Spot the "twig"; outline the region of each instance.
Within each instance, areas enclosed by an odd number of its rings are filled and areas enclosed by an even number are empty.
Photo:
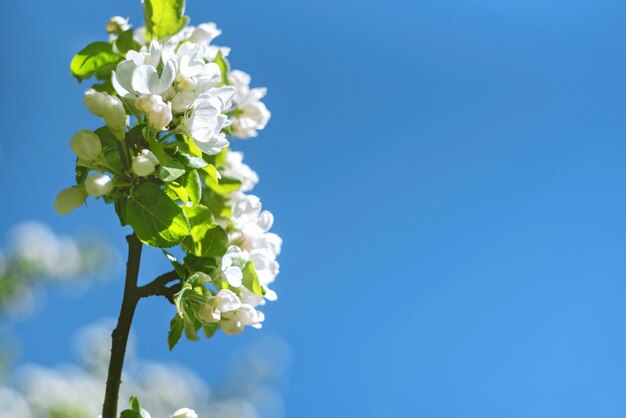
[[[141,257],[142,244],[134,233],[126,237],[128,244],[128,255],[124,294],[116,328],[112,331],[112,341],[111,356],[109,364],[102,418],[116,418],[119,390],[121,383],[121,377],[126,349],[131,325],[135,310],[140,297],[137,293],[137,282]]]

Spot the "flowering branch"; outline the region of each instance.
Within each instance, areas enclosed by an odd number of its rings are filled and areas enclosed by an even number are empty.
[[[242,161],[243,154],[230,150],[231,140],[255,137],[270,119],[270,113],[261,100],[266,94],[266,88],[251,88],[249,74],[231,68],[228,59],[230,49],[211,43],[222,33],[213,22],[189,27],[184,0],[143,0],[146,27],[133,29],[124,18],[113,17],[107,26],[108,41],[94,42],[79,52],[70,63],[70,70],[79,81],[96,78],[96,83],[85,92],[83,102],[90,112],[103,119],[105,125],[95,130],[81,129],[69,142],[77,157],[75,185],[58,194],[54,206],[59,213],[66,214],[79,207],[90,197],[113,205],[122,226],[130,226],[134,232],[128,236],[129,253],[124,294],[117,326],[114,332],[102,418],[116,418],[117,401],[128,335],[138,301],[143,297],[162,296],[175,305],[176,311],[171,321],[167,341],[171,351],[183,335],[190,341],[198,341],[201,335],[209,339],[219,330],[228,335],[241,334],[246,327],[261,328],[265,317],[259,307],[278,298],[270,287],[279,272],[278,257],[282,243],[281,238],[270,231],[274,218],[262,205],[258,197],[248,194],[258,182],[257,174]],[[137,284],[142,244],[161,249],[175,269],[139,288]],[[131,411],[123,418],[145,416],[135,401]],[[176,246],[182,256],[180,260],[165,250]]]

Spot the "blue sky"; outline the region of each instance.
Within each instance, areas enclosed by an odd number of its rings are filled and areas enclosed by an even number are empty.
[[[277,286],[280,300],[267,308],[263,333],[285,337],[294,352],[286,397],[287,417],[602,418],[626,416],[626,233],[625,156],[626,108],[626,3],[618,1],[533,0],[311,1],[188,0],[188,13],[194,22],[215,21],[225,31],[218,43],[232,47],[231,64],[252,74],[254,84],[267,86],[272,121],[259,138],[235,144],[262,178],[256,192],[276,217],[275,229],[285,240]],[[21,220],[36,219],[50,223],[57,232],[73,233],[96,228],[123,251],[124,235],[111,208],[97,202],[62,219],[51,210],[53,196],[72,181],[73,158],[67,142],[76,129],[97,127],[99,122],[81,104],[83,87],[68,74],[69,59],[86,43],[104,37],[103,26],[112,14],[128,15],[136,25],[142,17],[139,1],[68,0],[60,2],[2,2],[3,63],[0,73],[2,134],[0,176],[4,192],[0,232]],[[78,326],[118,312],[122,275],[76,301],[54,292],[41,316],[20,324],[24,359],[52,365],[72,358],[66,338]],[[206,343],[183,343],[170,355],[164,340],[172,308],[159,299],[141,304],[134,326],[142,357],[194,365],[210,380],[220,368],[220,358],[259,336],[255,330],[235,338],[220,336]],[[142,278],[149,279],[168,268],[155,251],[147,251]]]

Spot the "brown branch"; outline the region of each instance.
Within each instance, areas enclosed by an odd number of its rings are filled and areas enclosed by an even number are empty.
[[[151,282],[138,288],[137,292],[140,298],[155,296],[163,296],[172,303],[174,294],[178,292],[181,286],[180,283],[175,284],[167,288],[168,284],[176,280],[180,280],[179,274],[175,271],[171,271],[156,278]]]
[[[121,377],[129,334],[132,321],[137,304],[140,298],[137,293],[137,283],[141,258],[142,244],[134,233],[126,237],[128,244],[128,255],[124,294],[116,328],[112,331],[112,341],[111,356],[109,364],[102,418],[116,418],[119,390],[121,383]]]
[[[112,344],[105,395],[102,418],[117,418],[117,408],[121,378],[128,338],[134,314],[138,301],[142,298],[152,296],[163,296],[173,303],[173,297],[181,288],[180,278],[175,271],[171,271],[155,278],[152,282],[140,287],[137,286],[142,247],[141,243],[134,233],[126,237],[128,244],[128,255],[126,277],[123,298],[117,325],[112,334]],[[178,279],[179,282],[169,287],[166,285]]]

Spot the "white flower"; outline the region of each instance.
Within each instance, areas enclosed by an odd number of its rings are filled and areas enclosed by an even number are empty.
[[[241,302],[253,306],[265,305],[265,301],[263,296],[256,295],[255,293],[248,289],[244,285],[238,289]]]
[[[172,414],[170,418],[198,418],[198,417],[197,413],[193,410],[188,408],[181,408],[176,411]]]
[[[225,135],[220,132],[226,125],[227,117],[221,113],[230,105],[230,101],[234,92],[232,88],[224,87],[217,89],[212,89],[208,92],[201,95],[194,101],[192,110],[190,114],[184,122],[184,129],[193,139],[198,148],[208,155],[214,155],[218,153],[228,145]]]
[[[250,260],[253,264],[258,277],[261,284],[266,285],[272,283],[280,270],[279,264],[276,260],[276,254],[268,248],[256,248],[250,251]]]
[[[191,42],[208,44],[211,42],[223,32],[219,29],[218,29],[215,23],[211,22],[207,22],[199,25],[197,27],[193,28],[189,39]]]
[[[221,289],[217,294],[212,300],[213,306],[221,312],[228,312],[233,311],[237,309],[241,306],[241,302],[239,298],[235,293],[228,289]]]
[[[100,173],[98,174],[89,175],[87,179],[85,184],[87,193],[92,196],[96,197],[100,197],[109,194],[113,189],[113,185],[112,180],[109,176],[105,174]]]
[[[146,149],[142,149],[138,155],[133,159],[132,164],[132,169],[134,173],[141,177],[145,177],[153,173],[155,169],[160,163],[156,156],[150,150]]]
[[[144,46],[139,52],[131,50],[127,53],[126,60],[119,63],[112,75],[112,84],[116,91],[120,96],[128,99],[132,99],[144,94],[153,94],[160,95],[164,93],[169,89],[173,82],[176,74],[176,64],[174,60],[170,59],[162,60],[162,56],[169,57],[176,46],[173,42],[162,45],[155,38],[148,47]],[[159,75],[158,68],[162,62],[163,68]]]
[[[85,92],[83,102],[90,112],[99,117],[103,118],[106,124],[113,130],[116,135],[122,135],[125,130],[127,122],[127,115],[121,100],[117,97],[104,93],[98,92],[94,89],[90,89]]]
[[[59,193],[56,197],[54,203],[54,208],[59,214],[64,215],[68,214],[75,209],[79,207],[84,203],[87,196],[85,188],[76,186],[64,190]]]
[[[228,335],[234,335],[242,333],[244,328],[243,324],[239,321],[235,319],[222,319],[219,324],[223,332]]]
[[[261,328],[261,323],[265,319],[263,314],[255,309],[252,305],[246,304],[242,304],[240,308],[236,310],[232,318],[240,322],[244,325],[252,326],[256,328]]]
[[[277,296],[275,292],[268,288],[280,271],[279,265],[276,259],[281,250],[282,240],[278,235],[268,232],[273,223],[273,215],[268,211],[262,210],[260,199],[256,196],[239,193],[234,193],[230,196],[233,203],[231,223],[240,231],[231,234],[230,238],[233,242],[237,242],[239,247],[248,251],[250,261],[254,267],[261,285],[265,292],[264,297],[269,300],[276,300]],[[259,304],[252,295],[246,295],[245,298],[253,302],[247,302],[255,306]]]
[[[196,96],[206,92],[221,81],[221,71],[218,65],[212,62],[206,62],[202,55],[201,45],[189,42],[181,44],[172,58],[177,64],[176,89],[182,91],[188,91],[195,90]]]
[[[86,162],[96,161],[95,160],[102,155],[102,144],[97,134],[92,131],[87,129],[84,129],[77,132],[72,138],[70,142],[70,146],[73,152],[82,160]]]
[[[243,163],[243,158],[244,156],[242,152],[234,151],[229,151],[226,155],[223,172],[224,176],[231,177],[241,181],[241,191],[246,192],[252,190],[259,180],[257,173],[254,171],[247,165]]]
[[[262,205],[260,200],[257,196],[251,195],[245,195],[232,206],[232,221],[235,227],[241,229],[256,222],[261,212]]]
[[[172,112],[171,103],[165,103],[161,96],[153,94],[145,94],[136,99],[135,105],[137,109],[146,114],[151,127],[159,131],[166,129],[172,120]]]
[[[209,304],[202,304],[198,310],[198,318],[203,322],[208,324],[217,322],[221,319],[220,311],[215,308]]]
[[[237,112],[233,122],[233,135],[240,138],[244,139],[257,136],[257,131],[264,129],[272,114],[260,100],[266,95],[266,88],[256,88],[250,89],[249,85],[251,80],[250,76],[245,72],[237,70],[232,70],[227,77],[236,90],[234,102],[237,107]]]
[[[221,269],[224,277],[229,284],[230,285],[237,288],[242,285],[243,274],[242,271],[249,259],[248,253],[235,245],[231,245],[222,258],[221,265]]]
[[[131,28],[131,25],[129,24],[129,20],[124,18],[120,16],[112,16],[106,26],[106,31],[109,33],[118,33],[123,32]]]
[[[227,57],[230,52],[230,48],[210,45],[210,43],[223,32],[213,23],[209,22],[198,25],[197,27],[189,26],[185,28],[176,35],[181,41],[190,41],[198,46],[199,50],[199,56],[207,61],[214,61],[220,51],[223,57]]]

